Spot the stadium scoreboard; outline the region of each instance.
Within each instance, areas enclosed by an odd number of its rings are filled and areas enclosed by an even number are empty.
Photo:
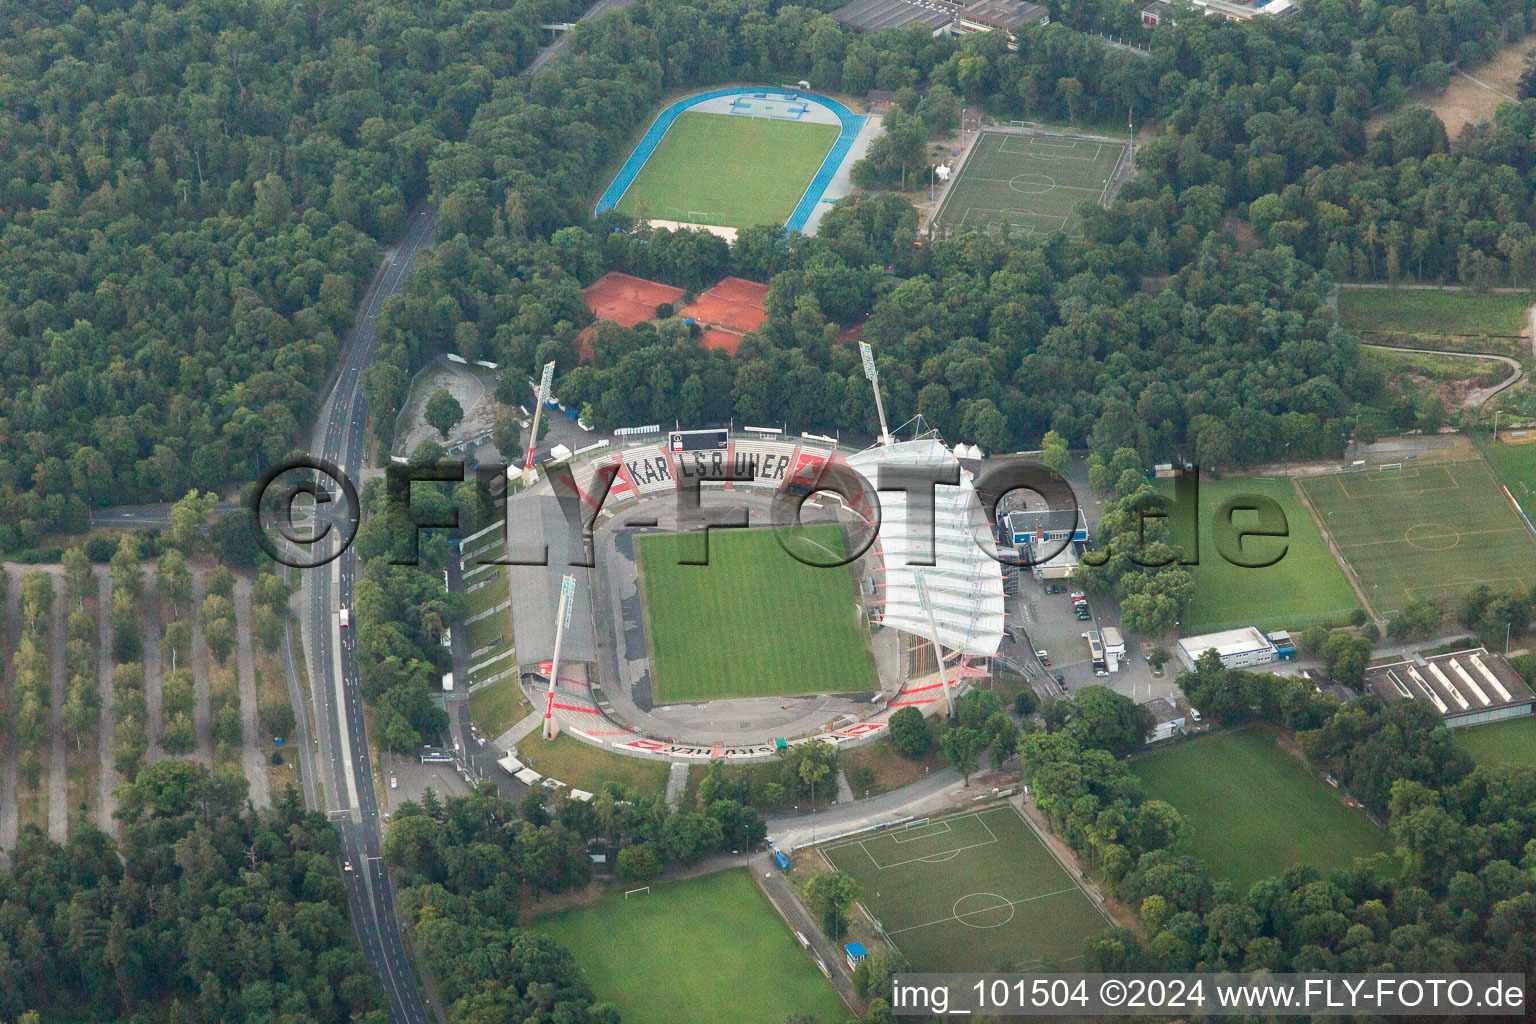
[[[728,446],[728,429],[705,429],[703,430],[673,431],[669,436],[669,447],[672,452],[702,451],[709,450],[725,450]]]

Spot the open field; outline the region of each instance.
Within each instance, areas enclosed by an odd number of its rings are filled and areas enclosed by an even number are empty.
[[[895,829],[831,843],[822,849],[835,866],[856,878],[863,890],[863,903],[916,970],[984,971],[1032,968],[1047,962],[1066,964],[1080,957],[1084,941],[1109,927],[1106,919],[1028,827],[1014,807],[1007,805],[935,820],[916,827]]]
[[[822,1022],[841,1021],[849,1016],[845,1006],[744,868],[668,885],[652,884],[649,893],[625,897],[619,892],[596,906],[566,911],[536,920],[532,926],[570,950],[599,999],[616,1004],[626,1024],[780,1024],[789,1014],[807,1014]]]
[[[1346,806],[1341,795],[1280,746],[1270,734],[1256,728],[1205,736],[1140,757],[1132,764],[1149,797],[1166,801],[1178,809],[1191,825],[1189,852],[1206,862],[1216,877],[1231,880],[1242,895],[1255,882],[1298,864],[1310,864],[1325,872],[1389,848],[1388,838],[1363,812]]]
[[[523,719],[531,711],[515,674],[482,687],[470,694],[468,698],[469,712],[471,719],[488,739],[494,739]]]
[[[1528,517],[1536,517],[1536,441],[1524,444],[1511,444],[1495,441],[1489,443],[1485,449],[1499,476],[1522,507]],[[1536,428],[1529,432],[1536,436]]]
[[[1417,377],[1434,386],[1463,382],[1472,387],[1483,388],[1490,387],[1506,378],[1512,372],[1508,364],[1493,360],[1472,359],[1428,352],[1401,352],[1378,348],[1364,347],[1361,352],[1362,364],[1380,368],[1387,378],[1399,380],[1405,377]],[[1453,389],[1457,394],[1466,389]]]
[[[1006,221],[1012,231],[1076,233],[1077,222],[1073,210],[1080,201],[1100,202],[1126,148],[1125,144],[1072,137],[989,131],[981,134],[935,219],[937,228],[995,230]]]
[[[661,796],[665,791],[670,767],[666,762],[616,754],[562,734],[553,741],[546,741],[536,733],[521,741],[516,757],[542,775],[565,783],[572,788],[595,792],[606,783],[622,784],[642,796]]]
[[[1343,571],[1327,548],[1313,520],[1297,498],[1291,480],[1284,478],[1244,478],[1225,480],[1201,480],[1199,493],[1201,518],[1199,565],[1191,569],[1196,592],[1183,617],[1183,631],[1194,635],[1252,624],[1263,630],[1304,628],[1327,623],[1343,623],[1360,604]],[[1252,538],[1245,541],[1245,552],[1262,555],[1286,551],[1276,564],[1262,568],[1234,566],[1219,554],[1216,544],[1216,518],[1227,501],[1250,495],[1266,497],[1278,502],[1289,524],[1288,539]],[[1238,528],[1257,523],[1254,513],[1234,513],[1232,522]]]
[[[1528,327],[1527,310],[1536,296],[1517,294],[1475,294],[1471,292],[1433,289],[1340,289],[1338,296],[1340,321],[1358,330],[1454,336],[1481,335],[1523,335]]]
[[[689,111],[678,115],[617,205],[619,210],[630,215],[743,228],[759,224],[780,224],[790,215],[840,133],[836,125]]]
[[[637,537],[637,551],[657,703],[716,698],[866,691],[877,688],[862,614],[850,569],[809,567],[782,550],[773,530],[712,530],[706,534],[656,534]],[[806,536],[840,555],[844,550],[840,528],[826,524],[804,529]],[[702,558],[703,537],[708,536],[708,565],[679,565],[680,558]]]
[[[1452,735],[1479,766],[1517,766],[1536,767],[1536,718],[1526,716],[1515,719],[1452,730]]]
[[[1403,607],[1413,598],[1444,599],[1480,583],[1497,589],[1524,588],[1536,577],[1536,542],[1505,497],[1489,465],[1481,458],[1467,461],[1418,464],[1406,460],[1398,470],[1381,469],[1305,479],[1303,486],[1379,613],[1385,614]]]

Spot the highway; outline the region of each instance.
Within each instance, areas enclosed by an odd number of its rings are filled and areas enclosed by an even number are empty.
[[[340,833],[344,873],[352,919],[360,944],[388,999],[393,1024],[426,1024],[430,1019],[405,949],[394,907],[394,895],[380,856],[381,828],[363,716],[357,666],[349,634],[344,640],[336,610],[350,606],[358,567],[356,553],[350,549],[328,565],[304,571],[300,618],[308,659],[318,744],[318,765],[325,811]],[[403,290],[416,255],[431,243],[435,217],[425,209],[414,212],[406,238],[387,253],[362,302],[354,328],[344,344],[341,366],[315,426],[310,453],[338,466],[352,479],[358,479],[365,438],[365,401],[360,389],[360,375],[371,359],[376,343],[375,325],[385,300]],[[337,502],[325,508],[326,518],[354,511]]]

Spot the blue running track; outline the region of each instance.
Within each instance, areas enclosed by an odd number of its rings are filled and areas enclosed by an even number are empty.
[[[709,91],[686,97],[670,105],[659,114],[596,204],[595,213],[601,213],[616,206],[677,117],[693,106],[712,99],[740,95],[754,96],[765,91],[775,96],[788,96],[785,90],[760,87],[735,87]],[[840,134],[785,224],[787,230],[798,231],[803,229],[849,151],[865,119],[836,100],[796,90],[796,98],[820,104],[835,113],[840,123]]]

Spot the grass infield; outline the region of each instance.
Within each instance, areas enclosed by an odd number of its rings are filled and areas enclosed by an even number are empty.
[[[619,210],[630,215],[739,228],[783,222],[792,212],[840,133],[838,125],[690,111],[678,115],[617,205]]]
[[[1525,716],[1517,719],[1452,730],[1452,735],[1479,766],[1517,766],[1536,767],[1536,718]]]
[[[1183,632],[1191,635],[1251,625],[1264,630],[1303,629],[1322,624],[1343,624],[1360,604],[1341,567],[1327,548],[1309,512],[1299,503],[1290,479],[1246,478],[1217,481],[1201,479],[1199,495],[1201,520],[1199,565],[1191,568],[1195,594],[1183,616]],[[1250,495],[1266,497],[1278,502],[1286,517],[1290,534],[1286,539],[1257,537],[1244,540],[1245,553],[1272,556],[1284,547],[1284,554],[1272,567],[1248,568],[1233,565],[1220,555],[1215,544],[1218,515],[1227,501]],[[1231,524],[1239,529],[1258,520],[1252,513],[1234,512]]]
[[[721,698],[868,691],[876,688],[867,635],[850,568],[808,567],[784,551],[770,528],[639,536],[637,546],[641,591],[645,600],[654,697],[657,703]],[[811,540],[843,555],[841,529],[830,523],[803,529]],[[679,564],[681,558],[703,558],[703,537],[708,536],[708,565]]]
[[[1323,871],[1350,865],[1355,858],[1389,850],[1388,837],[1362,812],[1344,805],[1341,795],[1279,746],[1271,735],[1257,728],[1203,736],[1138,758],[1132,765],[1148,796],[1171,803],[1190,823],[1189,852],[1207,863],[1216,877],[1229,879],[1243,895],[1254,882],[1279,873],[1296,864],[1310,864]]]
[[[790,1014],[805,1014],[827,1023],[847,1019],[848,1010],[744,868],[672,884],[651,884],[649,893],[628,897],[619,892],[595,906],[561,912],[536,920],[533,925],[570,951],[599,999],[616,1005],[625,1024],[780,1024]]]
[[[1401,470],[1376,469],[1303,480],[1304,488],[1377,610],[1383,614],[1401,609],[1413,598],[1447,599],[1472,586],[1486,584],[1494,589],[1526,589],[1536,577],[1536,542],[1503,493],[1487,462],[1479,458],[1460,462],[1426,463],[1403,462]]]
[[[1047,962],[1065,965],[1081,956],[1084,941],[1110,927],[1107,920],[1039,840],[1013,806],[1005,806],[933,820],[921,826],[877,832],[829,844],[822,849],[834,866],[852,876],[863,889],[862,902],[917,971],[978,971],[1030,969]]]
[[[1077,234],[1078,220],[1073,210],[1081,201],[1100,203],[1127,145],[1078,137],[983,131],[937,215],[936,223],[940,228],[996,230],[1006,221],[1011,231]]]

